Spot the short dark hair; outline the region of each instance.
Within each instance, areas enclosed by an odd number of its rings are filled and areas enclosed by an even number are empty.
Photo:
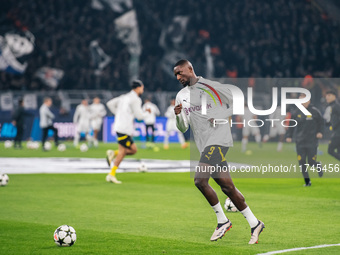
[[[180,59],[182,60],[177,61],[175,65],[174,64],[174,68],[178,66],[182,66],[182,65],[190,63],[189,62],[189,61],[185,59]]]
[[[326,92],[326,96],[328,94],[332,94],[336,96],[337,98],[337,92],[333,90],[330,90]]]
[[[143,82],[140,80],[133,80],[132,83],[131,88],[133,89],[137,89],[135,88],[139,87],[143,86]]]

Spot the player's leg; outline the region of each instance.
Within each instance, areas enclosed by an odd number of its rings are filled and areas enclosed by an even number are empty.
[[[126,155],[126,152],[127,148],[120,144],[118,144],[118,149],[117,154],[114,159],[113,165],[110,172],[106,177],[106,181],[108,182],[112,182],[116,184],[121,184],[122,182],[117,180],[116,176],[116,172],[120,164]]]
[[[223,237],[226,231],[230,229],[232,225],[231,223],[225,215],[216,193],[214,189],[210,186],[208,182],[211,175],[211,173],[215,171],[214,167],[215,167],[214,155],[216,152],[216,146],[207,146],[202,153],[201,156],[198,168],[195,173],[195,179],[194,179],[196,187],[198,188],[207,200],[212,208],[216,214],[218,224],[210,240],[215,241],[218,239]]]
[[[149,133],[149,131],[150,125],[146,124],[146,142],[150,142],[149,141],[151,137]]]
[[[116,179],[116,171],[118,168],[120,164],[126,155],[132,155],[136,153],[137,152],[137,148],[131,137],[128,135],[117,133],[118,147],[118,151],[114,151],[115,157],[110,160],[113,161],[113,165],[111,169],[111,172],[107,175],[106,179],[108,182],[112,182],[118,184],[122,183]]]
[[[332,137],[329,144],[328,149],[328,153],[332,156],[339,160],[340,160],[340,149],[339,151],[340,143],[340,137],[332,136]]]
[[[320,162],[317,161],[317,146],[312,147],[308,148],[307,152],[308,162],[309,166],[314,167],[315,171],[317,171],[320,178],[321,176],[322,178],[323,174],[322,167]]]
[[[206,169],[212,165],[200,162],[194,178],[195,185],[201,192],[207,200],[210,205],[214,211],[216,215],[217,219],[217,226],[211,237],[210,241],[216,241],[224,236],[227,231],[232,227],[232,225],[228,218],[227,218],[219,201],[216,193],[213,188],[209,185],[210,171]]]
[[[48,127],[44,128],[42,130],[42,149],[45,150],[44,146],[47,138],[48,132]]]
[[[252,212],[245,202],[244,196],[242,194],[235,186],[230,175],[227,162],[225,156],[229,148],[221,146],[216,146],[216,148],[212,154],[210,159],[215,163],[213,164],[220,167],[212,174],[212,176],[216,183],[220,186],[222,191],[229,197],[248,222],[250,226],[251,230],[251,238],[248,244],[253,244],[258,242],[258,238],[264,227],[263,222],[259,221]]]
[[[151,128],[151,132],[152,130],[151,137],[151,142],[154,143],[155,137],[155,127],[153,123],[151,126],[150,124]]]
[[[302,147],[298,145],[296,147],[297,154],[297,158],[299,163],[300,170],[303,176],[305,183],[304,187],[305,186],[311,186],[311,184],[307,168],[307,152],[308,152],[307,148]]]
[[[99,130],[98,129],[94,129],[93,132],[93,141],[94,147],[98,147],[98,136]]]
[[[59,142],[58,141],[59,137],[58,136],[58,129],[56,128],[52,125],[50,128],[52,131],[53,129],[54,137],[55,146],[58,146]]]
[[[74,137],[74,142],[73,140],[74,147],[78,147],[80,139],[80,135],[81,131],[80,126],[79,124],[76,124],[75,132]]]
[[[185,141],[185,139],[183,133],[177,130],[178,138],[181,145],[181,148],[184,149],[188,147],[188,145]]]
[[[164,136],[163,147],[163,148],[167,150],[168,148],[169,150],[169,140],[170,130],[167,129]]]
[[[19,125],[17,125],[17,132],[16,136],[14,140],[14,147],[17,148],[22,148],[22,145],[21,144],[24,130],[23,126]]]

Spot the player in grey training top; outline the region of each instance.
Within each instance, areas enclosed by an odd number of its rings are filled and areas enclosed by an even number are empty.
[[[198,170],[195,173],[195,184],[209,202],[217,216],[218,225],[210,240],[215,241],[223,237],[226,232],[230,229],[232,225],[229,219],[225,215],[215,192],[208,182],[211,176],[221,188],[224,193],[230,198],[237,208],[244,216],[247,220],[251,228],[251,238],[248,244],[254,244],[258,242],[258,238],[264,227],[264,224],[256,218],[247,205],[243,196],[234,185],[227,167],[225,156],[228,150],[233,144],[232,136],[229,125],[214,125],[216,119],[228,119],[232,114],[231,104],[233,100],[231,92],[226,85],[196,76],[192,64],[187,60],[179,60],[174,67],[174,73],[177,79],[184,87],[177,93],[175,110],[177,126],[180,131],[185,132],[190,126],[194,135],[195,142],[201,154]],[[225,170],[212,172],[210,166],[219,167]]]

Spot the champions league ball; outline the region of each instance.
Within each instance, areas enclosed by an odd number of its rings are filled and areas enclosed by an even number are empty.
[[[226,210],[226,211],[231,212],[238,212],[238,210],[231,200],[230,199],[229,197],[228,197],[225,202],[224,207]]]
[[[44,148],[44,149],[49,151],[50,150],[52,149],[52,145],[48,140],[46,143],[45,141]]]
[[[9,178],[7,174],[0,173],[0,186],[6,186],[8,184],[9,180]]]
[[[60,150],[62,152],[66,150],[66,145],[64,144],[59,144],[57,148],[59,152]]]
[[[139,167],[139,172],[140,172],[144,173],[148,171],[146,164],[143,162],[142,162]]]
[[[74,228],[68,225],[62,225],[55,230],[54,235],[54,241],[58,246],[67,247],[72,246],[76,241],[76,232]]]
[[[6,140],[4,143],[4,147],[7,149],[12,147],[13,146],[13,142],[9,140]]]
[[[85,152],[88,151],[88,147],[84,142],[82,145],[81,143],[80,150],[81,152]]]

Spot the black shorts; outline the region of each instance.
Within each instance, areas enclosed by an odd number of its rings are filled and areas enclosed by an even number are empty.
[[[225,158],[225,156],[229,148],[230,147],[226,147],[218,145],[212,145],[206,147],[201,155],[200,161],[198,162],[203,163],[205,163],[214,166],[219,165],[219,166],[228,164]]]
[[[128,135],[123,134],[121,133],[117,133],[117,137],[118,143],[119,144],[126,148],[130,148],[131,146],[134,142],[132,138]]]

